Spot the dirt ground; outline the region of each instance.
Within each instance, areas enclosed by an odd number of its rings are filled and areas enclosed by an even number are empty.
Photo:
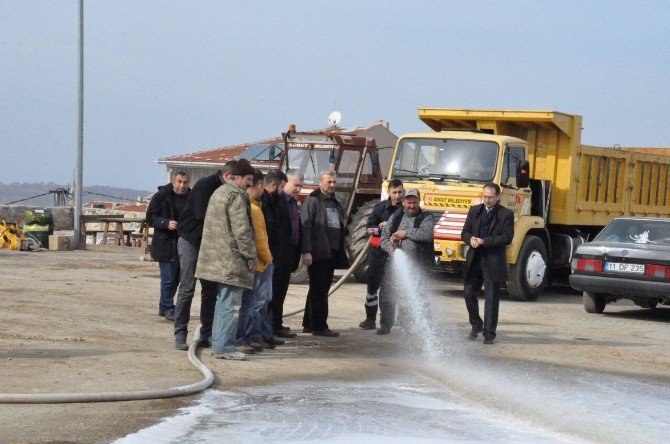
[[[157,263],[139,261],[140,249],[123,248],[69,252],[11,252],[0,249],[0,352],[0,393],[47,393],[158,389],[193,383],[202,377],[187,361],[186,353],[173,349],[172,324],[157,315],[159,277]],[[498,337],[493,347],[464,340],[469,330],[459,281],[440,278],[432,302],[436,324],[444,332],[445,342],[453,341],[465,353],[503,359],[522,360],[670,381],[670,306],[647,311],[624,301],[607,307],[605,315],[586,314],[582,307],[580,295],[567,289],[552,289],[536,302],[501,301]],[[214,360],[207,349],[200,356],[216,375],[215,387],[225,389],[249,385],[273,384],[290,380],[329,379],[356,380],[403,371],[393,365],[393,359],[407,349],[399,346],[402,336],[396,330],[384,338],[356,327],[363,317],[364,285],[349,281],[331,298],[329,325],[343,334],[340,338],[319,338],[303,334],[281,347],[252,356],[245,363]],[[162,400],[88,404],[0,405],[0,442],[107,442],[147,426],[193,402],[197,397]],[[285,309],[299,309],[304,302],[307,286],[291,286]],[[300,330],[301,315],[290,318],[287,324],[294,330]],[[193,308],[192,330],[196,327],[199,301],[196,295]]]

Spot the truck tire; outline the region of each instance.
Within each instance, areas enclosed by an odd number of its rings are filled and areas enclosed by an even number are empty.
[[[377,203],[376,201],[368,201],[359,206],[352,214],[349,226],[349,234],[347,240],[351,264],[361,251],[366,248],[369,236],[367,233],[367,221]],[[366,256],[359,265],[352,273],[360,282],[365,283],[366,281],[368,265],[367,261],[367,249],[364,253]]]
[[[606,305],[605,299],[602,295],[588,292],[584,290],[583,295],[583,303],[586,313],[602,313]]]
[[[524,301],[531,301],[537,299],[545,286],[547,281],[547,254],[545,246],[540,238],[533,235],[529,235],[523,241],[516,264],[510,265],[510,273],[507,284],[508,292],[513,299]]]

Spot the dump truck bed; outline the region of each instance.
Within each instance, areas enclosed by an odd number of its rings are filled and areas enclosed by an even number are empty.
[[[550,180],[552,184],[549,219],[549,224],[577,226],[603,226],[616,216],[670,216],[670,194],[668,190],[670,175],[670,148],[610,148],[581,145],[582,117],[553,111],[470,110],[465,109],[419,108],[419,118],[436,131],[451,129],[475,129],[519,138],[529,142],[529,159],[532,179]]]

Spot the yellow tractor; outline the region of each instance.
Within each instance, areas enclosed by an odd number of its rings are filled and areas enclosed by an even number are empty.
[[[0,249],[3,248],[13,250],[17,250],[21,249],[22,241],[25,243],[27,240],[20,229],[16,223],[8,223],[4,221],[0,221]]]

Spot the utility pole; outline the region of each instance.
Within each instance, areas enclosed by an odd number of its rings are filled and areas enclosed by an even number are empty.
[[[83,126],[84,104],[84,13],[83,0],[79,0],[79,69],[78,78],[79,82],[78,93],[78,146],[76,160],[75,189],[74,210],[74,243],[75,249],[81,248],[80,243],[81,238],[80,227],[82,200],[83,172]]]

